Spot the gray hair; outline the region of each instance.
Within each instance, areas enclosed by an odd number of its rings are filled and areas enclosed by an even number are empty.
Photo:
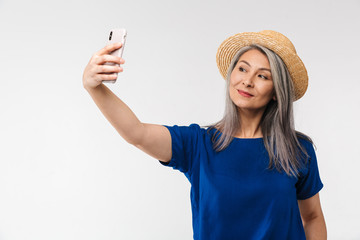
[[[229,93],[230,77],[232,72],[242,54],[252,49],[257,49],[267,56],[270,65],[276,100],[271,99],[266,108],[263,114],[260,124],[265,146],[270,158],[268,169],[272,169],[275,166],[278,171],[284,170],[287,175],[295,177],[299,175],[299,169],[305,165],[300,160],[308,156],[306,151],[299,142],[298,137],[303,138],[313,143],[311,139],[306,135],[296,131],[294,125],[293,107],[294,93],[291,77],[286,66],[280,57],[270,49],[259,45],[252,45],[241,48],[233,58],[228,69],[226,81],[226,103],[224,117],[218,122],[209,126],[208,130],[216,128],[216,131],[213,137],[213,148],[218,152],[223,150],[228,147],[235,135],[240,128],[241,124],[237,110],[237,106],[232,101]],[[219,138],[220,131],[222,133]]]

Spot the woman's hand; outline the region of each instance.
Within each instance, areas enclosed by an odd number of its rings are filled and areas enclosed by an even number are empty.
[[[116,80],[118,73],[123,71],[123,68],[115,65],[104,65],[105,61],[106,62],[117,64],[124,64],[125,60],[119,57],[114,56],[110,55],[110,53],[122,47],[122,43],[115,43],[105,47],[96,53],[92,56],[84,71],[83,76],[83,85],[85,89],[90,89],[95,88],[101,84],[103,80]]]

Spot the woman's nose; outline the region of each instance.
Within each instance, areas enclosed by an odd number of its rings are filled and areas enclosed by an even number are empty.
[[[252,76],[247,76],[249,77],[244,77],[242,81],[242,84],[246,87],[253,87],[253,81]]]

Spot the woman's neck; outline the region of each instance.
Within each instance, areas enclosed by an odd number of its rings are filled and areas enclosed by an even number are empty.
[[[260,124],[262,116],[265,110],[266,109],[255,111],[239,109],[238,110],[239,118],[241,122],[240,126],[241,126],[234,137],[241,138],[258,138],[263,137]]]

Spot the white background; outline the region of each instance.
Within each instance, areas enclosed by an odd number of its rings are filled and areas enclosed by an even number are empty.
[[[354,240],[360,238],[359,174],[360,160],[359,122],[360,52],[360,1],[192,1],[130,1],[48,1],[43,0],[25,1],[0,0],[0,240],[117,239],[192,239],[190,185],[182,173],[162,166],[157,161],[124,141],[105,118],[82,86],[82,72],[93,53],[102,48],[106,43],[109,30],[115,27],[127,27],[128,37],[123,56],[126,63],[117,83],[108,87],[127,104],[143,122],[171,125],[188,125],[194,122],[202,125],[214,123],[222,117],[224,106],[224,83],[217,69],[215,58],[217,48],[224,39],[239,32],[273,29],[285,34],[294,44],[309,73],[309,88],[304,97],[295,103],[296,128],[311,136],[316,144],[320,175],[324,185],[320,197],[328,231],[328,239]]]

